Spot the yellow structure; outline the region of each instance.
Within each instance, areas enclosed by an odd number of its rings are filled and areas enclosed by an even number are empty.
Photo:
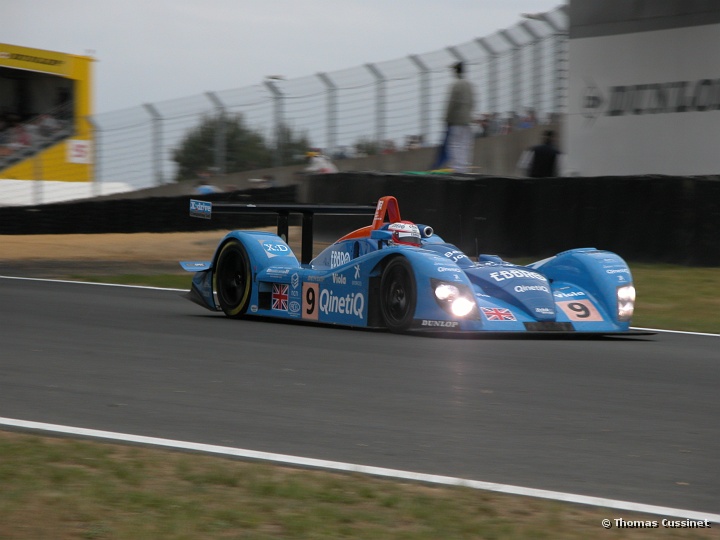
[[[94,58],[0,43],[0,113],[15,117],[24,127],[39,121],[41,115],[47,114],[60,120],[62,127],[58,136],[40,147],[0,158],[0,178],[24,180],[47,180],[81,182],[93,181],[94,175],[94,150],[93,129],[88,119],[93,114],[91,87],[92,78],[91,65]]]

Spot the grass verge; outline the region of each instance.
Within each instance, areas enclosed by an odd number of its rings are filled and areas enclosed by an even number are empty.
[[[303,470],[155,449],[31,435],[13,432],[0,432],[0,535],[1,539],[135,539],[341,539],[549,539],[666,538],[697,539],[718,538],[718,525],[710,529],[619,529],[605,530],[601,520],[660,521],[664,516],[650,516],[571,504],[471,490],[404,483],[355,475]]]

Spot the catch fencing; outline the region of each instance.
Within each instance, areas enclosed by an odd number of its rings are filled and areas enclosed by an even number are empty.
[[[100,182],[126,182],[138,187],[161,185],[175,181],[176,167],[170,156],[187,132],[204,118],[241,114],[246,126],[262,134],[270,145],[277,149],[275,165],[281,166],[281,125],[290,128],[293,134],[306,134],[312,145],[336,157],[353,156],[356,143],[361,140],[374,142],[386,151],[402,150],[410,139],[425,145],[438,144],[441,135],[443,108],[452,74],[448,66],[459,60],[466,62],[468,78],[475,84],[478,95],[478,115],[496,113],[498,121],[491,131],[507,129],[503,122],[514,115],[520,118],[532,113],[541,120],[566,110],[567,78],[567,35],[568,21],[565,5],[553,11],[533,16],[512,27],[463,44],[428,53],[293,79],[269,78],[253,86],[214,92],[96,115],[91,119],[96,139],[96,180]],[[222,133],[217,133],[214,150],[216,174],[225,173],[225,159]]]

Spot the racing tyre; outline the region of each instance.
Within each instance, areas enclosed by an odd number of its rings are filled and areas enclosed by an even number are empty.
[[[389,263],[382,274],[381,285],[381,311],[385,325],[390,331],[399,333],[406,331],[410,326],[413,320],[416,304],[416,285],[413,270],[409,262],[403,257],[396,257]]]
[[[237,241],[230,241],[224,245],[218,257],[215,278],[215,288],[220,306],[227,317],[241,317],[246,311],[249,303],[251,288],[251,275],[248,255],[243,245]]]

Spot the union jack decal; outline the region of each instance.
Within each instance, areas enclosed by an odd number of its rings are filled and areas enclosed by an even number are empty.
[[[517,320],[513,314],[510,309],[504,308],[494,308],[482,307],[481,309],[488,321],[515,321]]]
[[[271,307],[273,310],[277,310],[288,311],[288,297],[289,285],[285,284],[273,284],[272,295],[272,303]]]

